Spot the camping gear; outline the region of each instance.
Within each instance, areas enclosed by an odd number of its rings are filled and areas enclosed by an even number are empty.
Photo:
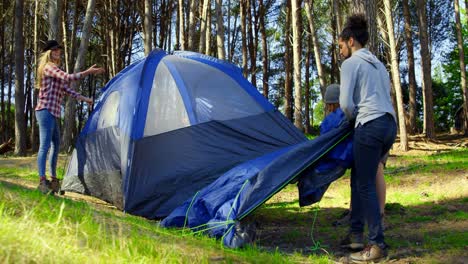
[[[128,213],[152,219],[160,219],[173,215],[162,222],[162,226],[182,226],[200,229],[200,225],[206,226],[209,221],[223,222],[224,226],[215,228],[213,235],[223,238],[225,244],[232,247],[241,246],[245,241],[235,242],[243,228],[234,228],[240,220],[294,179],[342,140],[347,137],[351,129],[347,127],[328,133],[319,140],[310,141],[244,78],[240,69],[229,63],[204,55],[192,52],[177,52],[170,54],[156,49],[145,58],[127,67],[107,84],[94,110],[78,138],[62,186],[62,190],[88,194],[109,202]]]

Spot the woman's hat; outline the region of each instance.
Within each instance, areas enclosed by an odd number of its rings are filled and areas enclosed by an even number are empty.
[[[62,49],[63,47],[55,40],[48,40],[45,44],[44,49],[43,47],[43,52],[50,50],[58,49]]]

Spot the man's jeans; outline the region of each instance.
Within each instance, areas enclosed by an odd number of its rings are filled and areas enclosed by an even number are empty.
[[[396,123],[393,117],[389,113],[385,115],[368,122],[355,128],[353,149],[354,161],[353,167],[351,173],[351,201],[352,205],[351,218],[351,228],[350,230],[352,234],[362,234],[364,231],[364,222],[367,222],[369,231],[368,240],[369,244],[375,244],[383,248],[385,247],[383,232],[381,225],[381,218],[378,199],[376,192],[376,176],[378,165],[382,157],[388,152],[395,140],[396,134]]]
[[[39,132],[40,144],[39,148],[37,161],[39,176],[45,176],[46,162],[47,154],[52,142],[51,153],[49,159],[51,176],[56,177],[56,167],[60,144],[60,132],[57,120],[47,109],[43,109],[36,112],[36,118],[38,122],[39,128]]]

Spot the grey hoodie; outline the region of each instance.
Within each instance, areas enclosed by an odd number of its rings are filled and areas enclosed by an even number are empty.
[[[390,80],[386,68],[371,52],[364,48],[362,48],[352,54],[352,56],[344,61],[341,68],[341,75],[340,96],[339,98],[340,106],[349,120],[356,118],[355,126],[362,125],[383,115],[386,113],[390,113],[396,121],[395,112],[391,102],[390,91]]]

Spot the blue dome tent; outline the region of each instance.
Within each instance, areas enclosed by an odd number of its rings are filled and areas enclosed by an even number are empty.
[[[233,65],[205,55],[191,52],[177,52],[171,55],[156,49],[145,58],[129,66],[112,79],[106,86],[94,110],[78,138],[61,189],[94,196],[114,204],[118,208],[132,214],[152,219],[165,219],[160,223],[164,226],[188,227],[199,230],[208,227],[210,234],[222,238],[226,246],[237,247],[243,243],[237,223],[290,182],[304,174],[309,173],[314,164],[337,144],[349,135],[351,129],[347,124],[310,142],[243,77],[240,69]],[[316,185],[330,184],[329,179]]]

